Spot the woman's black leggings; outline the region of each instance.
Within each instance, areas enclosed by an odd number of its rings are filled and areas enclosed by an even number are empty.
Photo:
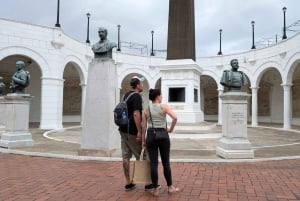
[[[146,141],[146,145],[149,156],[151,167],[151,175],[152,183],[156,188],[158,185],[158,149],[159,151],[161,156],[161,160],[163,165],[163,168],[164,176],[166,180],[168,186],[172,186],[172,178],[170,164],[170,140],[169,138],[164,140],[155,140],[155,135],[151,134],[148,134],[147,137]]]

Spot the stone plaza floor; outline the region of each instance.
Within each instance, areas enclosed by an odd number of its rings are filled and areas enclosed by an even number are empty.
[[[180,188],[181,192],[171,195],[167,193],[167,187],[163,175],[161,164],[159,166],[159,182],[162,186],[159,197],[155,198],[148,192],[144,192],[144,184],[137,184],[137,188],[128,192],[124,191],[124,180],[121,160],[117,158],[109,159],[98,157],[87,157],[77,156],[77,152],[80,146],[77,141],[80,139],[81,127],[74,125],[69,129],[53,132],[44,138],[43,132],[32,125],[30,129],[35,142],[34,146],[14,149],[0,149],[0,201],[25,201],[29,200],[40,201],[54,201],[117,200],[121,201],[130,200],[144,201],[149,200],[180,200],[237,201],[295,201],[300,200],[300,131],[298,127],[288,131],[276,127],[270,128],[266,126],[262,127],[248,128],[249,139],[254,149],[256,159],[244,160],[229,160],[218,158],[215,153],[215,147],[220,129],[217,125],[208,133],[202,133],[205,137],[201,137],[201,132],[185,134],[187,136],[182,138],[182,134],[176,134],[171,138],[172,148],[172,161],[171,165],[174,185]],[[194,138],[188,137],[194,134]]]

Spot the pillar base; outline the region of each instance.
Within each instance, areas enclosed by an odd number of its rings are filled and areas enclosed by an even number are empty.
[[[115,150],[119,149],[120,145],[120,135],[113,121],[113,111],[116,104],[115,90],[117,84],[115,80],[116,76],[116,66],[114,60],[110,59],[106,59],[96,58],[90,63],[88,71],[89,78],[87,84],[83,123],[82,130],[82,134],[80,150],[77,152],[81,155],[113,156],[114,156]],[[99,95],[98,91],[101,91],[101,95]]]
[[[228,159],[253,159],[254,157],[254,151],[252,150],[228,150],[218,147],[217,148],[216,152],[217,154],[217,155],[223,158]]]
[[[251,144],[248,139],[247,128],[247,107],[249,95],[247,93],[239,92],[226,92],[219,97],[222,99],[222,123],[223,121],[222,130],[222,138],[219,140],[218,145],[216,150],[216,154],[221,157],[227,159],[250,159],[254,158],[254,152]]]
[[[0,147],[8,148],[25,147],[29,146],[33,146],[34,142],[32,139],[32,137],[31,133],[8,133],[4,132],[1,136],[0,145]]]
[[[34,142],[32,139],[32,135],[29,131],[29,114],[30,102],[33,97],[28,94],[23,94],[11,93],[4,96],[5,101],[4,102],[4,110],[2,104],[3,114],[4,118],[4,123],[5,129],[1,136],[0,147],[11,148],[29,146],[33,146]]]
[[[221,157],[227,159],[250,159],[254,158],[254,152],[252,148],[252,146],[248,139],[244,138],[236,138],[230,139],[222,137],[219,141],[218,144],[216,151],[216,154]]]

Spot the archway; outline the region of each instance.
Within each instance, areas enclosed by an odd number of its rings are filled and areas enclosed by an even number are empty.
[[[211,77],[207,75],[202,75],[200,76],[201,96],[201,110],[203,111],[204,115],[204,120],[207,121],[217,121],[218,119],[218,89],[216,81]]]
[[[63,77],[64,81],[63,98],[63,122],[80,122],[81,120],[82,98],[82,87],[80,86],[81,82],[78,70],[77,71],[78,67],[77,64],[73,62],[68,62],[64,70]]]
[[[300,63],[298,63],[293,74],[292,85],[291,89],[292,95],[292,124],[297,125],[299,126],[300,124]]]
[[[122,87],[120,91],[120,98],[122,98],[124,94],[132,89],[130,85],[130,81],[133,76],[143,77],[143,75],[134,73],[127,75],[123,80],[121,84],[121,88]],[[148,81],[146,79],[144,82],[144,89],[141,93],[143,100],[144,103],[143,104],[144,106],[148,105],[149,101],[148,95],[149,85]]]
[[[0,61],[0,77],[1,75],[6,86],[6,88],[4,94],[10,93],[9,87],[10,85],[12,75],[15,73],[16,69],[15,65],[16,61],[20,60],[25,62],[25,69],[30,72],[30,77],[31,77],[29,86],[25,89],[25,93],[29,94],[34,97],[33,98],[30,104],[30,106],[29,121],[32,123],[36,123],[40,122],[41,112],[41,79],[40,79],[42,75],[40,66],[38,65],[36,61],[29,57],[24,55],[11,55],[4,58]]]
[[[260,122],[273,123],[282,123],[283,121],[283,90],[281,84],[282,84],[282,80],[281,76],[279,72],[276,68],[270,68],[265,71],[264,72],[259,82],[258,97],[258,121]]]

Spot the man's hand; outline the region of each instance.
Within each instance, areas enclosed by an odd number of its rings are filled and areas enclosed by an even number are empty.
[[[142,141],[142,136],[141,132],[137,132],[137,135],[136,140],[138,141]]]

